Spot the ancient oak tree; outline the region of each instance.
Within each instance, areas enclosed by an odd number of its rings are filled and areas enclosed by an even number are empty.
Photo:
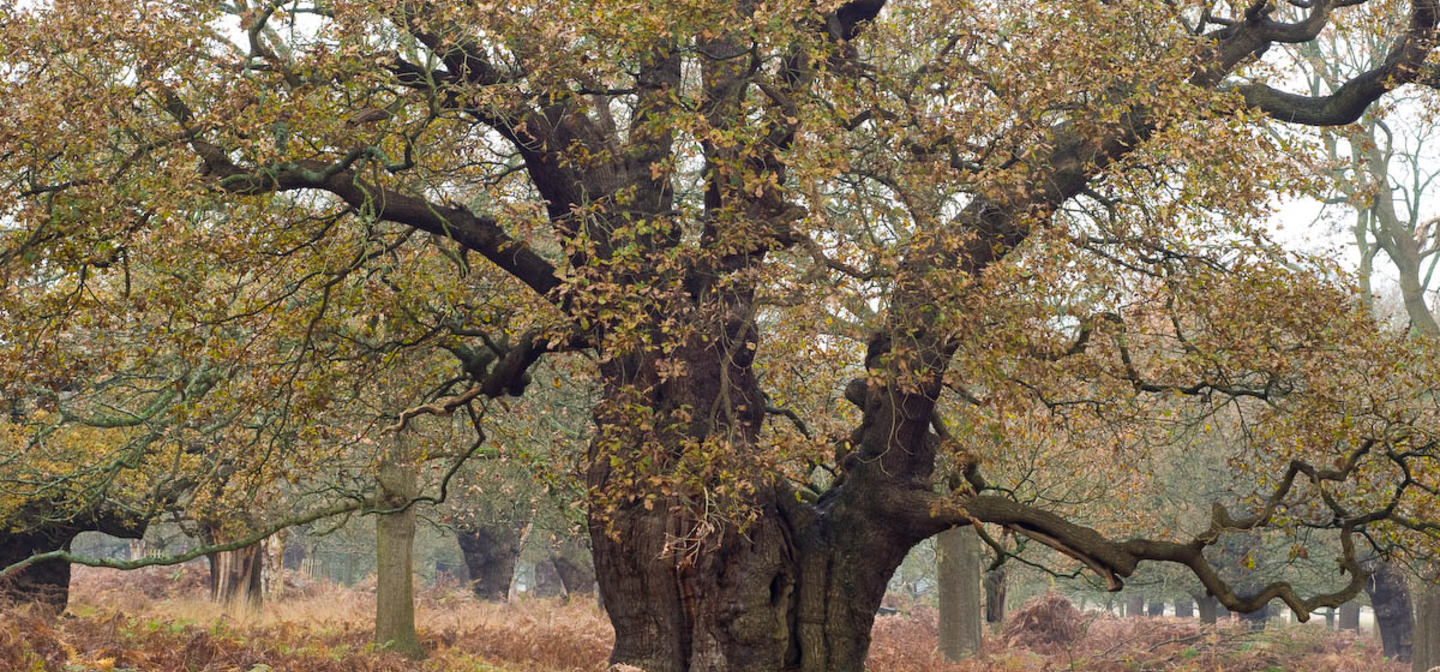
[[[412,394],[415,412],[447,414],[526,387],[535,362],[561,352],[585,352],[575,369],[602,389],[583,466],[597,580],[617,637],[612,660],[649,670],[861,670],[886,580],[913,544],[956,525],[971,525],[1002,555],[1021,539],[1058,550],[1118,589],[1142,560],[1184,564],[1226,608],[1249,612],[1279,597],[1301,616],[1354,597],[1364,580],[1355,549],[1370,526],[1433,532],[1427,513],[1430,409],[1406,405],[1431,384],[1422,346],[1384,338],[1331,265],[1287,254],[1265,238],[1262,224],[1276,198],[1306,187],[1288,145],[1265,124],[1348,125],[1392,89],[1432,77],[1436,1],[1051,2],[525,0],[500,4],[390,0],[127,3],[62,1],[0,11],[0,160],[4,314],[26,328],[3,338],[10,366],[63,366],[53,335],[136,310],[128,273],[164,268],[184,281],[163,299],[210,315],[208,330],[180,353],[195,360],[244,361],[247,341],[293,314],[316,316],[284,339],[285,369],[306,371],[311,417],[367,371],[331,354],[372,334],[401,316],[457,357],[427,369],[444,395]],[[1242,511],[1218,505],[1196,531],[1129,539],[1078,521],[1066,503],[1032,496],[1012,457],[1094,483],[1125,483],[1105,468],[1224,421],[1251,494]],[[1285,524],[1335,530],[1343,578],[1333,590],[1303,596],[1284,581],[1237,593],[1208,562],[1204,550],[1229,533]],[[1357,24],[1383,32],[1386,56],[1374,67],[1315,94],[1289,93],[1269,51]],[[252,301],[276,264],[306,280],[282,301]],[[285,375],[251,375],[243,389],[294,388]],[[506,319],[481,325],[475,305],[500,303]]]

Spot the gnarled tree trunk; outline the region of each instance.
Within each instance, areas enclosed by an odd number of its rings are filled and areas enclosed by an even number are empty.
[[[456,537],[471,578],[471,586],[476,596],[488,601],[502,602],[507,600],[518,560],[529,527],[528,523],[499,523],[492,525],[459,525],[456,529]]]
[[[576,595],[594,595],[596,591],[595,585],[596,577],[588,546],[577,541],[563,542],[551,559],[563,585],[567,599]]]
[[[0,578],[0,601],[42,604],[58,613],[64,611],[68,602],[68,593],[71,571],[71,564],[57,559],[34,563],[13,576]],[[55,530],[9,535],[0,540],[0,567],[5,567],[36,554],[68,548],[76,533],[69,530]]]
[[[148,521],[132,517],[127,513],[111,511],[98,511],[66,521],[40,524],[31,529],[8,534],[0,534],[0,570],[37,554],[68,549],[75,537],[86,531],[96,531],[125,539],[138,539],[143,537]],[[67,561],[53,559],[34,563],[10,576],[0,577],[0,603],[12,601],[45,605],[57,614],[65,610],[68,604],[71,564]],[[49,508],[46,504],[33,502],[20,508],[15,517],[16,521],[42,518]]]
[[[1384,655],[1398,661],[1408,661],[1411,657],[1414,626],[1414,619],[1409,591],[1404,574],[1390,562],[1375,561],[1367,565],[1372,573],[1364,588],[1370,598],[1381,640]]]

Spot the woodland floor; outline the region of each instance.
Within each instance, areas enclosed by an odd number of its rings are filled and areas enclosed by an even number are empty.
[[[268,604],[260,614],[230,612],[203,599],[202,576],[194,569],[120,573],[101,570],[78,570],[68,613],[56,621],[20,608],[0,610],[0,672],[84,672],[95,670],[226,672],[536,672],[603,671],[612,636],[607,622],[592,601],[524,600],[506,605],[485,604],[458,590],[422,590],[416,616],[429,658],[419,663],[372,650],[368,637],[375,598],[364,586],[348,589],[322,585],[291,589],[288,598]],[[1165,618],[1122,619],[1098,614],[1079,614],[1060,599],[1039,598],[1014,614],[1008,631],[988,636],[982,656],[956,665],[937,660],[935,612],[921,606],[877,621],[869,668],[876,672],[1182,671],[1271,672],[1302,670],[1321,672],[1404,672],[1409,666],[1383,660],[1371,636],[1328,632],[1321,624],[1281,627],[1251,633],[1234,626],[1204,627],[1194,621]]]

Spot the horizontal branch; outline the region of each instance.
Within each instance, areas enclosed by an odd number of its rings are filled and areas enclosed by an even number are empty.
[[[1246,105],[1263,110],[1275,119],[1312,126],[1337,126],[1352,123],[1361,117],[1370,104],[1394,88],[1421,78],[1423,65],[1437,42],[1436,24],[1440,19],[1440,4],[1435,0],[1413,0],[1407,28],[1396,40],[1382,64],[1347,81],[1328,96],[1308,96],[1282,91],[1259,82],[1238,87]]]

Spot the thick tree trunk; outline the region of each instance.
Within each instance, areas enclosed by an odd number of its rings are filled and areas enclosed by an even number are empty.
[[[71,571],[70,563],[57,560],[36,562],[14,575],[0,579],[0,602],[36,603],[51,609],[57,614],[64,611],[68,602],[68,593]],[[68,530],[49,533],[37,532],[10,535],[0,538],[0,569],[36,554],[68,548],[76,533]]]
[[[1145,601],[1144,596],[1138,593],[1133,593],[1127,596],[1125,617],[1139,617],[1144,616],[1145,608]]]
[[[939,593],[939,646],[941,654],[949,661],[959,661],[978,653],[981,647],[982,615],[980,586],[981,578],[980,541],[973,529],[956,527],[937,536],[937,554]]]
[[[37,554],[68,549],[73,539],[83,531],[96,531],[126,539],[138,539],[143,537],[148,521],[133,518],[127,513],[98,511],[63,522],[50,523],[31,529],[0,535],[0,570]],[[41,604],[58,614],[67,609],[71,568],[67,561],[49,560],[32,564],[12,575],[0,579],[0,602],[16,602]],[[52,513],[48,504],[41,502],[27,502],[15,512],[14,520],[33,520]]]
[[[1207,595],[1196,600],[1200,621],[1205,624],[1217,624],[1218,600],[1213,596]]]
[[[1191,600],[1184,598],[1177,598],[1175,602],[1175,617],[1180,618],[1192,618],[1194,614],[1193,611],[1194,604]]]
[[[374,640],[377,646],[413,658],[425,657],[415,629],[413,587],[413,542],[416,530],[416,510],[410,503],[417,493],[416,473],[409,460],[400,438],[396,438],[396,449],[381,462],[377,480],[379,487],[379,504],[382,509],[404,509],[376,515],[377,564],[376,613]]]
[[[1413,672],[1428,672],[1436,667],[1440,667],[1440,588],[1427,582],[1417,591],[1415,628],[1413,636],[1412,656],[1411,660]]]
[[[560,597],[564,592],[563,582],[554,563],[551,559],[541,559],[534,564],[534,585],[529,594],[538,597],[545,597],[549,598]]]
[[[984,579],[985,599],[985,622],[995,625],[1003,623],[1005,615],[1006,585],[1006,572],[1003,567],[986,572]]]
[[[555,568],[564,587],[567,598],[578,595],[594,595],[596,578],[588,547],[580,543],[569,542],[561,545],[552,559]]]
[[[1147,605],[1147,616],[1152,618],[1156,617],[1160,617],[1164,615],[1165,607],[1165,602],[1158,600],[1150,600]]]
[[[472,589],[477,597],[488,601],[503,602],[507,600],[513,580],[517,561],[521,552],[529,525],[525,523],[500,523],[486,526],[457,526],[456,536],[471,578]]]
[[[1414,619],[1409,591],[1404,574],[1391,563],[1377,561],[1370,564],[1372,574],[1364,586],[1375,612],[1376,624],[1381,638],[1384,656],[1403,662],[1410,660],[1413,639]]]
[[[1339,611],[1339,630],[1346,630],[1359,631],[1359,623],[1360,607],[1358,603],[1352,601],[1341,605]]]
[[[258,543],[237,550],[208,554],[210,595],[212,600],[257,609],[263,601],[264,569],[264,556],[262,544]]]

